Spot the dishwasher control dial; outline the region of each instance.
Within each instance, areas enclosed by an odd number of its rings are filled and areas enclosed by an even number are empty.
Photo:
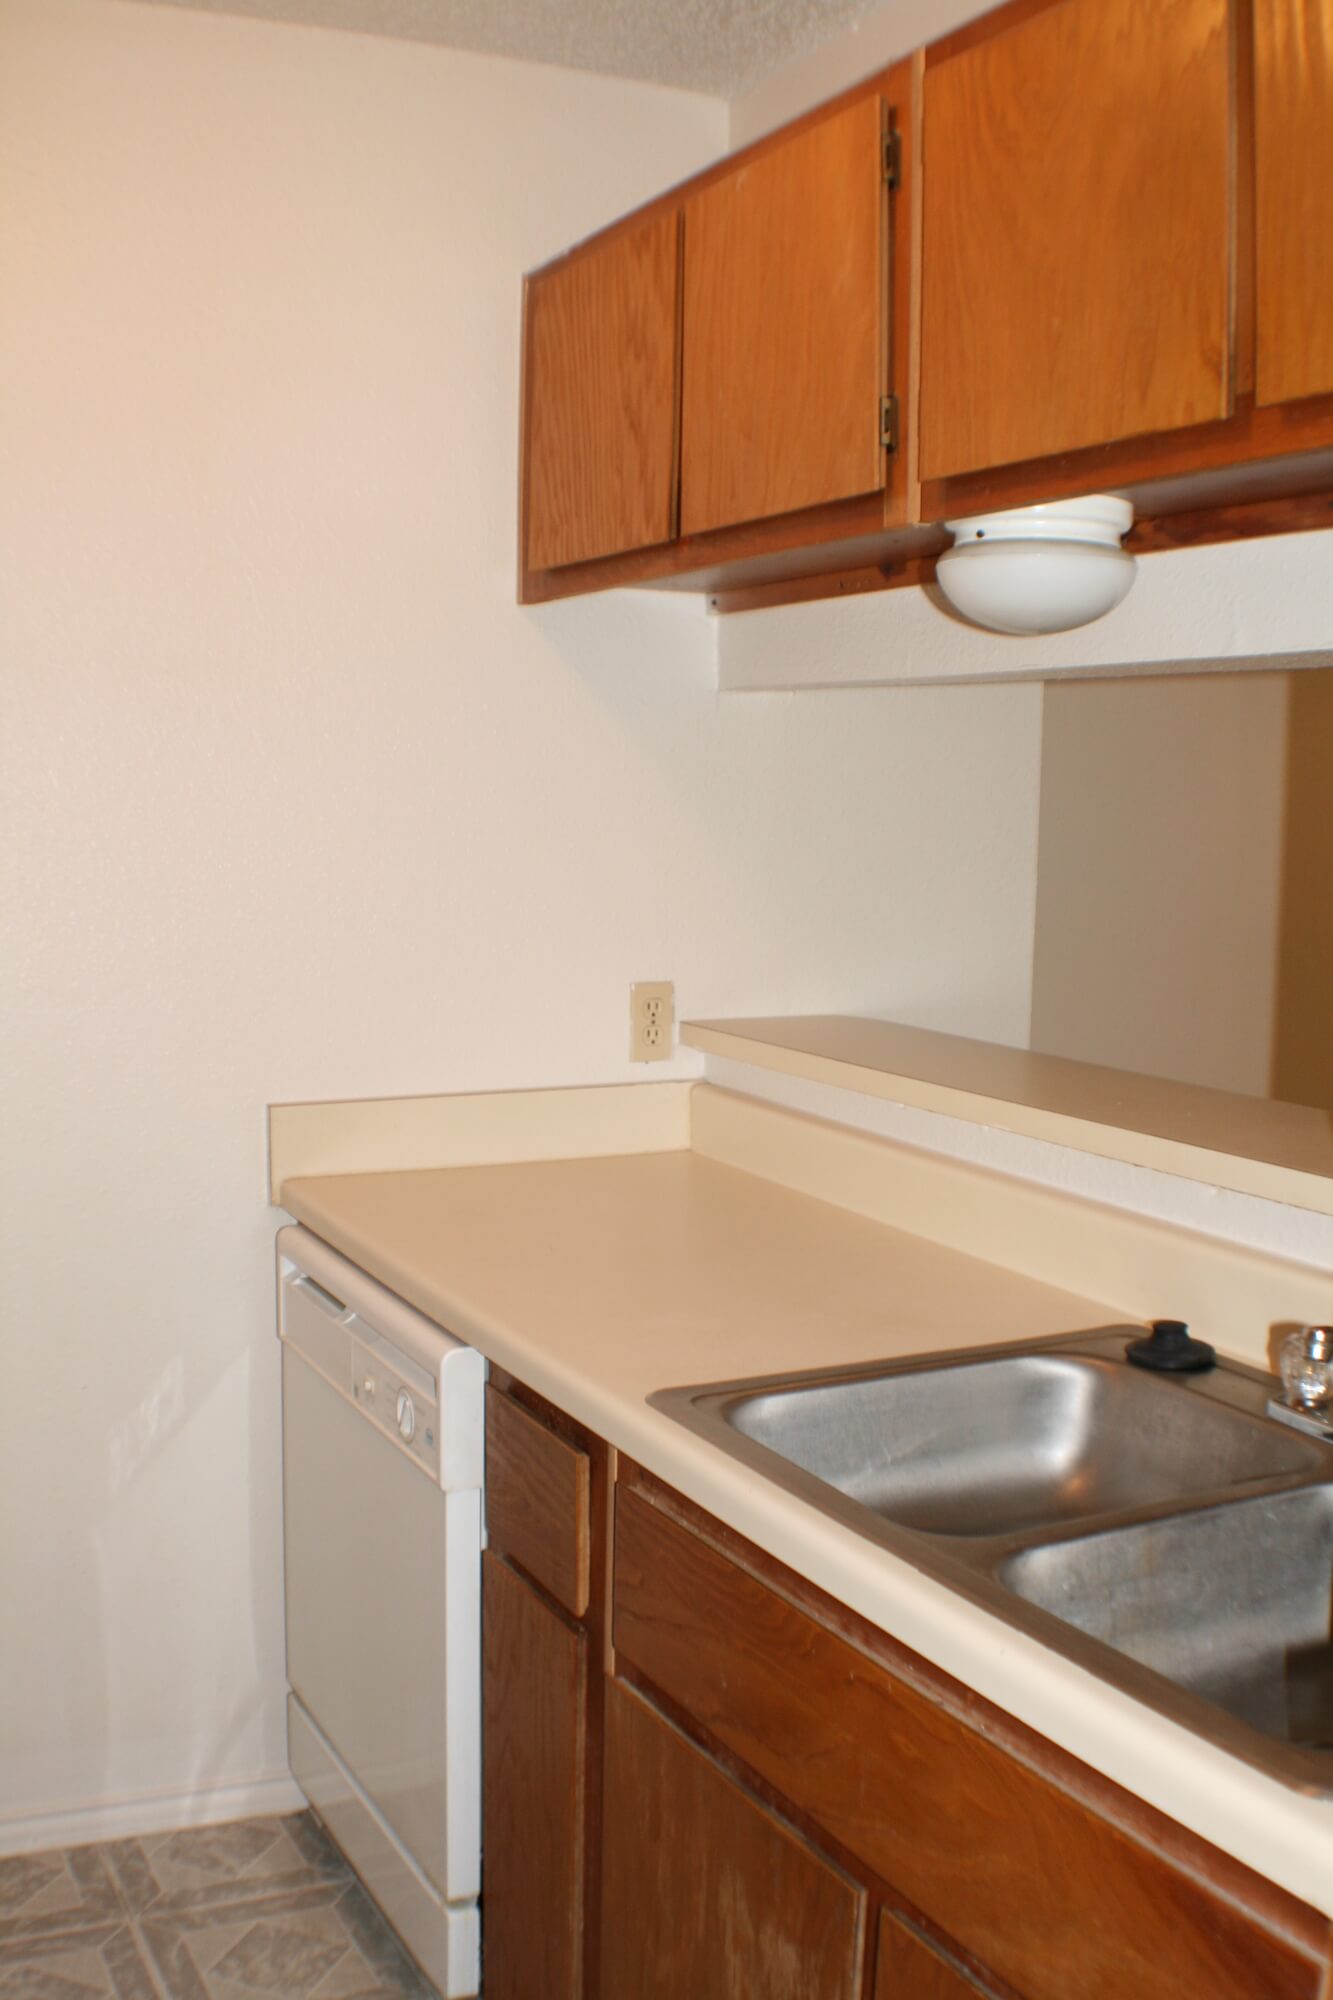
[[[407,1390],[399,1390],[396,1410],[398,1431],[404,1442],[411,1442],[415,1434],[416,1426],[416,1412],[411,1396]]]

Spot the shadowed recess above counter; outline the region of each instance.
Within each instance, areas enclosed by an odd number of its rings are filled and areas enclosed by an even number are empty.
[[[708,1052],[1309,1209],[1333,1214],[1333,1040],[1328,1031],[1333,986],[1333,817],[1327,810],[1328,771],[1333,767],[1333,670],[1051,683],[1042,691],[1040,800],[1036,824],[1028,1046],[1004,1046],[886,1019],[829,1016],[686,1022],[681,1039]]]

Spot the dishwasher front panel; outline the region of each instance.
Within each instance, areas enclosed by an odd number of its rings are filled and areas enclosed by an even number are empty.
[[[283,1347],[287,1675],[293,1692],[419,1869],[447,1902],[477,1896],[480,1870],[480,1489],[446,1491],[287,1344]]]

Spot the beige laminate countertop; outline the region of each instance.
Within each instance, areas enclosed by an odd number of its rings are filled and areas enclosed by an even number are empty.
[[[1333,1914],[1333,1803],[1291,1791],[1161,1717],[782,1490],[646,1404],[661,1387],[969,1346],[1117,1323],[1116,1310],[988,1264],[683,1150],[655,1155],[287,1179],[281,1205],[331,1246],[781,1561],[1075,1755],[1323,1911]]]

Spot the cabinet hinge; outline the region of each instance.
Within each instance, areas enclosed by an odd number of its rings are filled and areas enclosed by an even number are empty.
[[[895,128],[889,128],[884,133],[882,139],[882,160],[884,181],[890,190],[895,190],[899,187],[901,179],[901,136]]]
[[[880,407],[880,442],[882,447],[889,452],[896,452],[899,445],[899,398],[895,395],[887,395],[881,398]]]

